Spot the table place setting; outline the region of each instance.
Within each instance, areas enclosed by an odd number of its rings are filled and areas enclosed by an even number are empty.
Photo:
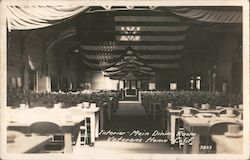
[[[239,110],[243,110],[243,104],[239,104],[238,108]]]
[[[228,128],[227,132],[226,132],[223,134],[227,137],[235,138],[242,137],[243,136],[243,132],[244,131],[240,130],[240,125],[235,124],[231,124],[226,127],[228,127],[227,130]]]
[[[231,117],[225,117],[227,116],[223,117],[217,116],[213,114],[205,113],[199,113],[194,115],[192,114],[185,114],[188,116],[183,115],[182,113],[181,118],[181,119],[189,123],[196,124],[200,124],[207,125],[211,124],[215,122],[226,122],[224,121],[233,122],[237,122],[241,123],[240,122],[238,118],[235,117],[237,116]]]
[[[30,107],[26,104],[22,104],[21,102],[19,110],[20,109],[28,109]]]
[[[56,109],[61,109],[63,105],[61,104],[63,103],[58,102],[60,103],[55,103],[53,108]]]
[[[182,114],[183,117],[193,117],[193,114]]]
[[[212,136],[212,140],[216,143],[216,153],[231,154],[241,154],[243,151],[243,131],[241,130],[241,126],[238,124],[229,124],[228,126],[227,124],[227,129],[225,133],[221,135],[217,134],[213,134]]]
[[[213,118],[211,118],[209,122],[221,122],[225,121],[234,122],[238,122],[238,119],[234,118],[223,117],[219,117],[217,116]]]
[[[213,118],[218,117],[214,114],[210,113],[198,113],[194,115],[195,117],[202,118]]]
[[[235,110],[231,109],[226,109],[226,113],[222,114],[220,114],[220,117],[236,117],[236,116],[233,111]]]
[[[206,110],[210,109],[210,105],[207,103],[205,104],[201,104],[201,107],[198,109],[202,110]]]
[[[184,117],[192,117],[194,115],[192,114],[190,109],[184,109],[184,111],[182,115]]]
[[[81,102],[83,103],[79,103],[75,106],[78,108],[90,108],[90,103],[88,102]]]
[[[221,114],[218,116],[222,117],[233,118],[238,117],[236,115],[232,114]]]
[[[220,110],[224,108],[221,106],[215,106],[215,109]]]
[[[96,103],[91,103],[89,107],[87,108],[83,108],[81,109],[85,112],[96,112],[100,110],[100,108],[96,106]]]
[[[19,135],[24,136],[24,134],[19,133],[21,132],[13,131],[8,131],[7,134],[7,143],[13,143],[17,137]]]

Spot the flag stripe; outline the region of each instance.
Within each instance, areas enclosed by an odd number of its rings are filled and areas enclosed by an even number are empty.
[[[186,36],[185,35],[173,36],[148,36],[132,35],[122,35],[120,36],[116,36],[116,40],[119,41],[130,41],[128,40],[135,41],[181,41],[185,40]]]
[[[148,59],[152,60],[163,59],[163,60],[170,59],[168,60],[173,59],[180,59],[182,55],[180,54],[165,55],[158,55],[157,53],[155,54],[148,55],[144,55],[142,54],[138,55],[139,58],[144,59]]]
[[[134,33],[127,32],[126,35],[139,35],[144,36],[142,35],[153,36],[160,36],[158,35],[165,36],[176,36],[185,35],[187,31],[186,30],[182,31],[144,31],[140,30],[139,32],[132,32]],[[118,35],[124,35],[125,33],[121,31],[114,31],[110,32],[112,31],[108,32],[107,30],[108,33]]]
[[[165,64],[171,63],[175,63],[179,60],[177,59],[146,59],[138,58],[139,61],[147,65],[152,64],[164,64],[167,63]]]
[[[84,55],[87,59],[92,60],[98,59],[98,57],[105,57],[105,55],[101,56],[97,55],[95,55],[91,54],[93,55],[85,54]],[[110,55],[110,59],[114,59],[121,58],[122,55]]]
[[[131,47],[136,50],[140,50],[153,51],[157,50],[162,51],[180,50],[182,50],[184,47],[184,45],[140,45],[132,44]],[[81,48],[84,50],[92,50],[94,51],[105,50],[98,45],[81,45]],[[128,48],[128,46],[124,45],[118,45],[113,49],[111,49],[115,51],[116,50],[124,50]]]
[[[178,68],[179,66],[179,64],[178,63],[174,63],[170,64],[171,63],[168,63],[164,64],[149,64],[147,65],[153,68],[162,68],[167,69],[174,68]]]
[[[140,51],[142,50],[134,50],[132,51],[138,55],[169,55],[182,54],[182,50],[173,50],[169,51],[161,50],[154,50],[150,51],[146,50]],[[89,55],[96,55],[100,53],[104,53],[104,51],[87,50],[85,50],[80,54]],[[112,52],[112,55],[120,55],[125,53],[127,51],[125,50],[114,50],[116,51]]]
[[[171,45],[183,45],[185,42],[185,40],[181,40],[177,41],[135,41],[131,42],[127,41],[122,41],[116,42],[118,43],[114,46],[106,46],[112,48],[112,50],[125,50],[128,46],[129,45],[162,45],[166,46]],[[95,48],[97,51],[97,47],[100,50],[104,50],[104,46],[99,44],[95,42],[91,43],[86,43],[82,45],[84,50],[88,50],[88,48],[91,50],[91,46],[93,46],[92,48]],[[89,47],[87,48],[85,47]]]
[[[151,25],[153,26],[148,25],[144,26],[145,25],[140,25],[142,26],[138,26],[140,27],[140,31],[156,32],[178,32],[182,33],[182,32],[187,30],[188,28],[189,27],[185,25],[173,26],[165,25],[167,26],[157,26]],[[116,25],[115,27],[115,31],[122,31],[121,28],[122,27],[134,27],[137,25],[131,25],[126,24],[122,25]]]
[[[187,28],[185,24],[181,22],[115,22],[115,25],[120,26],[155,26],[162,27],[160,26],[164,27],[163,26],[173,27],[177,26],[176,27],[178,26],[183,28]]]
[[[115,21],[120,22],[125,22],[123,21],[128,22],[181,22],[180,20],[172,16],[115,16],[114,19]]]

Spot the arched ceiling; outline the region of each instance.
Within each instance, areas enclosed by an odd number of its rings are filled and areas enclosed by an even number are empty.
[[[48,48],[46,53],[54,52],[59,53],[69,53],[67,54],[77,53],[82,59],[83,65],[95,69],[104,71],[105,75],[113,79],[148,79],[155,75],[155,72],[160,69],[169,70],[167,69],[175,70],[180,67],[180,62],[184,54],[191,49],[205,49],[207,46],[202,39],[196,38],[204,36],[214,38],[212,32],[202,30],[194,25],[184,18],[176,15],[170,12],[165,8],[157,10],[152,10],[148,8],[142,8],[138,7],[130,10],[122,8],[110,8],[110,10],[105,10],[101,7],[90,7],[89,10],[73,19],[63,25],[58,25],[54,26],[56,33],[52,42]]]

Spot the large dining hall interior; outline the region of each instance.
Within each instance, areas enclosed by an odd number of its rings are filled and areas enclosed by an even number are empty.
[[[243,154],[243,107],[243,68],[243,19],[241,6],[107,6],[85,6],[72,4],[68,5],[7,5],[7,107],[4,107],[6,124],[6,153],[13,154],[79,155],[93,157],[98,156],[126,154],[147,154],[151,155],[158,154],[166,157],[172,154],[200,154],[204,155],[223,154]]]

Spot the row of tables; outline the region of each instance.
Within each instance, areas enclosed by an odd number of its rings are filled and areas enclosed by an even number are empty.
[[[224,135],[212,135],[212,139],[215,143],[216,141],[216,153],[220,153],[225,154],[223,153],[234,154],[242,154],[243,152],[243,137],[234,138],[228,137]]]
[[[43,150],[44,146],[48,144],[50,142],[51,138],[50,136],[27,136],[24,134],[20,132],[14,131],[8,131],[7,134],[7,136],[14,136],[15,138],[14,142],[7,142],[7,152],[10,153],[35,153],[40,152]]]
[[[165,103],[161,101],[152,101],[147,99],[143,99],[142,104],[146,112],[154,119],[158,116],[160,117],[160,121],[162,129],[166,130],[171,133],[170,141],[171,145],[178,143],[176,140],[176,132],[177,134],[176,127],[176,122],[180,120],[184,122],[184,130],[190,133],[196,133],[193,139],[192,147],[191,149],[191,153],[199,153],[200,145],[200,136],[203,135],[207,135],[208,133],[209,126],[214,122],[218,121],[233,122],[238,122],[242,125],[243,121],[241,119],[242,113],[243,115],[243,111],[242,109],[238,109],[239,113],[240,111],[241,116],[229,117],[225,114],[220,116],[217,114],[222,110],[220,109],[199,109],[199,113],[211,113],[217,116],[212,117],[193,117],[195,116],[188,117],[180,116],[180,112],[187,107],[177,107],[179,108],[168,107],[168,104]],[[216,152],[222,152],[221,146],[231,146],[225,144],[224,145],[225,141],[220,141],[217,134],[212,136],[213,140],[217,143],[218,141],[218,148],[221,148]],[[238,137],[237,140],[233,137],[234,141],[237,141],[237,144],[241,144],[239,148],[237,150],[238,152],[242,152],[242,137]],[[230,142],[230,138],[223,136],[219,136],[219,137],[223,137],[225,140],[229,140]],[[188,152],[187,146],[185,147],[184,148],[184,153]]]
[[[180,118],[184,123],[184,128],[187,132],[191,133],[195,133],[195,136],[193,137],[191,153],[196,154],[198,154],[200,150],[200,138],[202,135],[209,136],[209,128],[211,125],[212,124],[216,122],[233,122],[237,123],[242,124],[242,121],[239,120],[238,117],[226,117],[228,116],[216,117],[207,118],[199,117],[187,117],[181,116]],[[239,145],[239,147],[240,149],[241,147],[241,154],[242,152],[242,145],[244,144]],[[188,148],[186,151],[184,148],[184,153],[188,153]],[[189,147],[189,145],[186,146]],[[223,136],[224,138],[224,135]]]
[[[11,130],[18,130],[18,128],[29,128],[33,123],[45,121],[54,123],[60,126],[62,132],[64,136],[64,153],[72,153],[73,149],[72,134],[75,126],[79,127],[80,123],[88,118],[90,121],[90,144],[95,144],[95,138],[99,138],[99,130],[103,130],[105,126],[106,121],[111,119],[112,112],[117,109],[119,103],[115,99],[110,99],[110,101],[104,102],[101,106],[97,107],[83,108],[75,106],[68,108],[53,108],[49,109],[45,107],[39,107],[23,109],[18,108],[16,109],[11,109],[10,107],[6,107],[7,123],[8,130],[6,135],[11,134],[16,136],[16,140],[11,143],[7,143],[7,153],[20,153],[33,152],[35,148],[39,148],[36,146],[40,146],[40,148],[44,145],[49,141],[51,137],[45,136],[40,136],[28,135],[28,136],[20,134],[20,132],[14,132]],[[26,143],[30,144],[28,149]],[[33,143],[28,143],[32,140]]]

